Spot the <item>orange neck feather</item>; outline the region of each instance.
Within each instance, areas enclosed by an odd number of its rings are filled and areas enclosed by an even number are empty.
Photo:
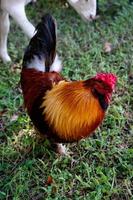
[[[89,136],[97,127],[101,122],[103,119],[105,114],[99,103],[98,98],[94,97],[90,90],[83,87],[83,83],[82,81],[76,82],[66,82],[64,81],[55,86],[52,90],[48,91],[44,97],[43,103],[42,103],[41,107],[44,108],[43,115],[44,113],[46,118],[45,118],[53,128],[54,130],[63,141],[76,141],[85,137]]]

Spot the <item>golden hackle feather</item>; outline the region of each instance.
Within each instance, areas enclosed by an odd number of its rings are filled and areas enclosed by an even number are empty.
[[[49,124],[49,125],[53,127],[53,131],[62,139],[65,141],[76,141],[90,135],[90,133],[94,131],[104,118],[104,112],[99,103],[98,99],[93,96],[90,89],[86,89],[83,85],[83,81],[75,82],[68,82],[62,81],[57,85],[56,85],[51,89],[53,90],[47,91],[47,92],[43,99],[43,104],[42,102],[41,108],[43,108],[43,113],[45,117],[45,119]]]

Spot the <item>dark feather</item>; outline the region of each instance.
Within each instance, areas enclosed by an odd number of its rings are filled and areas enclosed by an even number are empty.
[[[25,52],[23,60],[23,67],[27,67],[27,66],[36,55],[40,60],[43,58],[47,73],[49,71],[49,67],[51,66],[53,62],[55,57],[56,43],[56,30],[55,21],[50,14],[47,14],[43,16],[41,22],[37,25],[35,34],[31,40]]]

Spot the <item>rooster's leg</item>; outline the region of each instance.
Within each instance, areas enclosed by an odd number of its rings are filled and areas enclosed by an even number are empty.
[[[65,146],[60,143],[55,144],[57,145],[56,149],[57,153],[59,153],[61,155],[67,155],[67,150]]]

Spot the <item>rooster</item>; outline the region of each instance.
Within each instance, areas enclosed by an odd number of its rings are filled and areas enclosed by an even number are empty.
[[[61,62],[58,57],[56,53],[56,24],[54,20],[51,15],[47,14],[42,18],[40,23],[37,25],[35,34],[31,40],[25,52],[23,60],[21,76],[21,83],[23,94],[25,106],[30,117],[34,125],[38,131],[42,135],[50,140],[50,142],[57,145],[57,149],[61,154],[65,154],[65,150],[61,143],[72,142],[78,141],[89,136],[101,123],[104,117],[109,104],[111,99],[112,93],[114,89],[116,82],[116,76],[110,73],[99,73],[94,77],[87,80],[79,81],[66,81],[60,73],[61,69]]]

